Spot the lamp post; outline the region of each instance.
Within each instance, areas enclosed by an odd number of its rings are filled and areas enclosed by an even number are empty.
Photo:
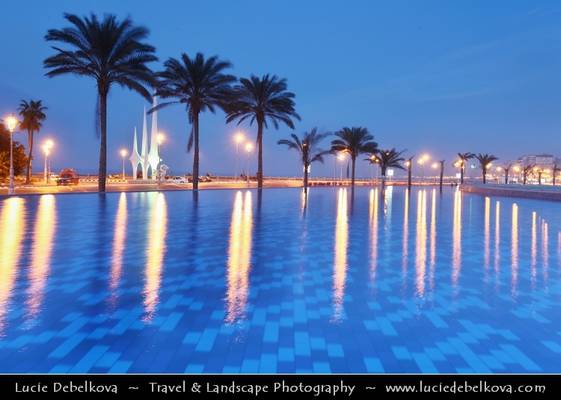
[[[438,168],[439,164],[437,162],[433,162],[431,166],[432,170],[433,169],[435,173],[435,184],[437,179],[436,171]]]
[[[418,161],[418,163],[422,168],[422,174],[423,180],[425,177],[425,172],[426,174],[425,167],[426,163],[430,160],[430,156],[427,154],[423,154]]]
[[[122,159],[122,178],[124,182],[126,178],[125,171],[125,158],[127,157],[128,153],[128,151],[124,148],[120,150],[120,154]]]
[[[342,184],[343,181],[343,163],[345,160],[345,156],[344,152],[340,152],[337,156],[337,160],[341,163],[340,176],[340,180]]]
[[[235,176],[236,181],[239,176],[240,163],[239,156],[239,147],[241,143],[245,140],[245,135],[241,132],[237,132],[234,136],[234,140],[236,148],[236,158],[234,176],[235,174]]]
[[[54,144],[52,140],[46,140],[43,145],[42,148],[44,155],[44,180],[45,184],[49,184],[50,177],[49,158],[52,147],[53,148]]]
[[[245,145],[245,149],[247,157],[246,158],[246,176],[247,184],[249,187],[250,182],[249,173],[249,163],[250,155],[254,148],[253,144],[251,142],[247,142]]]
[[[12,115],[5,118],[5,124],[7,128],[10,133],[10,154],[9,177],[9,181],[8,194],[12,196],[15,192],[14,181],[13,154],[13,134],[15,130],[19,123],[16,117]]]
[[[375,164],[379,164],[379,159],[373,153],[370,158],[372,164],[375,165]],[[377,172],[375,166],[373,172],[372,184],[374,185],[375,183],[375,179],[377,176]]]

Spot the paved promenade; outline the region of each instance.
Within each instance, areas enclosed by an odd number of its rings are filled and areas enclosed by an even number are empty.
[[[531,185],[511,184],[507,185],[501,184],[465,184],[461,186],[461,190],[467,193],[472,193],[491,196],[498,196],[513,197],[537,199],[555,201],[561,201],[561,186],[541,185]]]

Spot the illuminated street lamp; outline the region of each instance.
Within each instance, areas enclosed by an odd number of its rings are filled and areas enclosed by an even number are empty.
[[[426,163],[430,160],[430,156],[429,155],[425,153],[419,158],[418,163],[422,168],[422,173],[423,179],[425,176],[425,167]]]
[[[340,172],[340,180],[342,183],[343,179],[343,164],[346,158],[345,156],[345,152],[343,151],[342,151],[337,154],[337,160],[341,163]]]
[[[51,139],[47,139],[42,146],[42,148],[44,155],[44,180],[45,184],[48,184],[49,182],[50,177],[49,158],[51,151],[54,145],[54,143]]]
[[[13,156],[13,134],[15,130],[19,124],[19,122],[15,116],[9,114],[4,120],[6,127],[10,133],[10,154],[9,177],[9,181],[8,194],[11,195],[15,193],[14,180]]]
[[[237,178],[240,166],[239,153],[239,147],[242,142],[245,141],[245,135],[240,131],[238,131],[238,132],[234,134],[234,138],[233,138],[236,148],[236,156],[235,169],[234,173],[236,177]]]
[[[250,181],[249,176],[249,162],[250,156],[254,149],[254,147],[253,143],[249,142],[248,141],[245,145],[244,149],[245,149],[247,157],[246,158],[246,175],[247,183],[249,186]]]
[[[128,153],[127,149],[124,149],[124,148],[120,150],[120,154],[122,159],[122,177],[123,181],[124,181],[126,177],[125,174],[125,158],[127,157]]]

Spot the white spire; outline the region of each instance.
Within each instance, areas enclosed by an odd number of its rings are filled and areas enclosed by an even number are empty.
[[[137,172],[139,164],[140,164],[142,168],[142,159],[138,152],[137,139],[137,130],[135,125],[134,131],[133,148],[129,159],[132,165],[133,175],[133,180],[136,180],[137,176]]]
[[[144,180],[148,178],[148,168],[149,164],[148,159],[148,139],[147,126],[146,107],[144,107],[143,114],[143,122],[142,137],[141,152],[140,156],[142,160],[142,176]]]
[[[153,111],[152,114],[151,132],[150,145],[150,151],[147,160],[150,167],[151,167],[153,179],[155,179],[157,174],[157,169],[160,162],[159,148],[158,141],[158,130],[157,115],[157,111]],[[157,98],[155,95],[153,98],[153,108],[157,106]]]

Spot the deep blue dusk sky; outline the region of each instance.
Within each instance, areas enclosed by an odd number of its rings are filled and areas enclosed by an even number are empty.
[[[367,126],[382,147],[396,147],[414,153],[427,152],[439,159],[452,160],[457,151],[491,152],[506,160],[524,153],[548,152],[561,156],[561,4],[557,1],[319,1],[102,1],[7,1],[2,4],[0,83],[0,116],[14,110],[21,99],[42,99],[49,108],[48,118],[37,140],[52,136],[57,144],[53,160],[55,169],[72,166],[80,172],[97,171],[98,141],[94,132],[95,89],[91,79],[67,76],[50,79],[45,77],[41,61],[53,52],[43,38],[47,29],[64,27],[63,13],[110,13],[127,16],[150,29],[149,42],[156,47],[160,62],[152,66],[158,70],[162,61],[181,52],[215,54],[234,63],[233,75],[272,73],[287,78],[289,89],[296,93],[296,106],[303,120],[297,124],[297,134],[314,126],[333,132],[343,126]],[[140,129],[143,99],[135,93],[114,86],[109,101],[109,168],[114,171],[120,169],[119,148],[131,146],[134,125]],[[235,161],[231,135],[238,127],[225,124],[222,112],[201,116],[201,172],[230,173]],[[188,131],[186,115],[182,106],[173,106],[159,112],[159,126],[168,136],[162,156],[175,175],[191,170],[191,154],[185,153]],[[301,172],[296,157],[275,143],[290,132],[288,128],[265,132],[265,174],[293,175]],[[314,175],[333,175],[333,160],[328,158],[325,166],[311,168]],[[368,177],[368,167],[361,161],[357,174]],[[254,128],[243,128],[254,138]],[[39,156],[35,166],[42,166]]]

